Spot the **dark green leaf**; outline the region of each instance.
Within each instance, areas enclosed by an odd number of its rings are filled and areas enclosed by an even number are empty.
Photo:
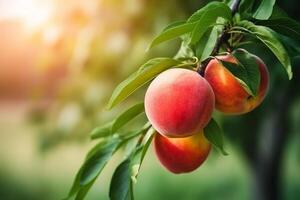
[[[94,184],[95,180],[92,181],[86,185],[85,185],[81,187],[80,188],[77,193],[75,199],[76,200],[83,200],[87,194],[89,190],[92,186]]]
[[[300,41],[297,41],[283,35],[279,34],[277,34],[277,36],[285,47],[290,57],[293,58],[300,55]]]
[[[90,188],[93,184],[97,177],[112,155],[116,150],[121,141],[119,138],[112,138],[108,141],[102,141],[98,143],[95,147],[91,149],[87,155],[84,163],[79,170],[76,176],[71,189],[67,198],[65,199],[70,199],[74,197],[75,197],[76,200],[80,200],[83,199]]]
[[[300,41],[300,23],[290,18],[285,17],[283,18],[279,18],[267,20],[261,20],[257,21],[257,24],[261,25],[266,26],[281,34],[286,36],[297,40]]]
[[[116,169],[113,175],[110,186],[109,196],[111,200],[125,200],[128,194],[130,187],[131,167],[131,158],[128,158],[119,165]]]
[[[260,83],[261,75],[259,69],[258,64],[255,57],[248,52],[244,50],[236,49],[232,54],[238,61],[239,63],[245,71],[246,77],[246,79],[242,80],[246,83],[250,90],[254,97],[255,96],[259,93],[258,92]]]
[[[264,20],[264,19],[268,19],[271,15],[273,10],[273,6],[275,5],[275,0],[261,0],[261,2],[259,6],[253,15],[254,18]]]
[[[233,50],[232,54],[236,59],[238,63],[234,63],[223,61],[221,61],[223,66],[225,66],[235,77],[241,84],[248,93],[252,96],[256,96],[258,93],[260,82],[261,77],[259,69],[258,64],[255,57],[253,55],[246,51],[241,49],[238,49],[234,51]]]
[[[247,85],[248,79],[246,71],[243,66],[238,64],[225,61],[219,60],[222,64],[225,67],[233,74],[236,79],[237,80],[238,80],[241,85],[247,92],[249,94],[252,96],[255,96],[251,89],[250,88],[248,83]]]
[[[110,186],[110,191],[109,193],[110,199],[115,200],[125,200],[129,195],[133,200],[133,191],[132,178],[136,179],[138,171],[141,164],[145,155],[146,151],[150,145],[153,133],[154,132],[148,131],[146,135],[140,137],[144,138],[141,143],[142,144],[136,144],[135,148],[132,151],[126,159],[118,166],[113,175]],[[136,163],[136,159],[138,163],[137,165]]]
[[[221,129],[218,125],[214,119],[211,119],[209,123],[204,129],[204,134],[208,141],[212,143],[215,147],[219,149],[223,155],[228,155],[228,153],[224,150],[223,133]]]
[[[249,14],[253,11],[252,10],[254,4],[254,0],[242,0],[239,7],[239,12],[242,14]]]
[[[272,14],[269,19],[285,18],[288,18],[288,14],[282,9],[278,6],[276,4],[273,8],[273,10]]]
[[[243,28],[236,27],[236,28],[249,33],[254,36],[262,42],[271,50],[281,63],[284,67],[290,80],[292,77],[292,72],[290,59],[288,54],[286,50],[279,40],[276,37],[272,31],[272,30],[266,27],[262,26],[254,25],[252,22],[243,20],[245,21],[238,22],[237,25],[241,26]]]
[[[150,44],[148,48],[149,49],[161,43],[169,40],[174,39],[180,36],[190,32],[192,31],[196,23],[187,23],[181,24],[182,23],[175,25],[172,24],[166,27],[170,27],[171,28],[166,28],[157,36],[156,36]]]
[[[141,67],[138,71],[134,73],[125,80],[118,85],[114,91],[110,99],[107,107],[110,109],[125,99],[137,89],[151,80],[160,73],[172,67],[176,67],[181,62],[171,58],[154,58],[149,61]]]
[[[192,45],[196,43],[201,39],[203,35],[207,30],[210,26],[216,23],[218,17],[221,17],[230,20],[232,16],[230,8],[225,4],[221,2],[213,2],[200,9],[199,13],[195,16],[197,16],[197,23],[194,28],[191,34],[191,38],[190,42]]]
[[[93,155],[90,155],[89,159],[85,161],[84,165],[83,163],[80,179],[80,185],[82,186],[87,184],[94,180],[100,173],[117,148],[121,141],[117,138],[112,138],[107,143],[95,151]]]
[[[133,106],[127,110],[119,116],[117,118],[113,124],[111,129],[112,133],[116,132],[116,131],[131,120],[135,117],[144,112],[144,103],[140,103]]]

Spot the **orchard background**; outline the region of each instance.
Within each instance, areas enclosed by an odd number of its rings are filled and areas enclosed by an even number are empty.
[[[50,199],[61,199],[66,196],[76,173],[83,161],[86,153],[95,143],[90,141],[89,134],[93,128],[112,119],[127,108],[144,98],[144,90],[140,90],[113,110],[108,111],[104,108],[115,86],[147,60],[154,57],[173,56],[179,47],[179,40],[174,40],[145,52],[149,42],[170,22],[185,19],[208,2],[191,0],[184,1],[101,0],[92,0],[86,1],[74,0],[62,1],[14,0],[12,1],[0,1],[0,159],[0,199]],[[239,116],[230,116],[218,115],[218,121],[221,122],[225,137],[225,146],[228,156],[223,156],[214,149],[205,163],[197,170],[189,174],[173,175],[161,167],[151,148],[147,154],[135,188],[136,199],[238,199],[300,199],[300,140],[299,135],[300,127],[299,70],[300,58],[297,53],[291,58],[293,69],[293,79],[289,81],[285,72],[275,57],[261,45],[248,50],[263,59],[270,72],[270,89],[262,105],[250,113]],[[123,155],[119,152],[106,167],[85,199],[108,199],[109,184],[113,172]],[[299,7],[300,2],[293,0],[277,0],[276,4],[295,20],[300,21]],[[286,43],[292,43],[296,49],[292,52],[299,52],[300,45],[296,42],[287,40]],[[139,119],[128,124],[133,127],[143,120],[141,115]]]

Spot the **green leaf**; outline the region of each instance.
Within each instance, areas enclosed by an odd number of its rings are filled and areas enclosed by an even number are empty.
[[[86,160],[82,167],[82,169],[80,177],[80,185],[85,185],[89,183],[95,179],[100,173],[108,161],[116,150],[121,141],[119,138],[112,138],[106,144],[102,146],[98,149],[91,155],[90,156],[88,160]]]
[[[144,112],[144,103],[140,103],[133,106],[127,110],[119,116],[117,118],[113,124],[111,129],[112,133],[116,132],[116,131],[127,123],[134,118],[143,112]]]
[[[223,17],[230,20],[232,16],[229,7],[225,4],[221,2],[211,2],[204,7],[200,9],[191,16],[186,22],[180,21],[172,23],[165,28],[163,30],[159,35],[155,37],[153,41],[150,44],[148,49],[149,49],[161,43],[178,37],[193,31],[191,38],[192,43],[196,43],[201,37],[205,32],[210,25],[214,24],[218,17]]]
[[[106,137],[110,135],[111,135],[112,131],[111,133],[112,124],[113,125],[115,121],[111,121],[113,122],[109,122],[101,126],[97,127],[92,130],[91,134],[90,134],[92,139],[94,139],[102,137]]]
[[[239,12],[242,14],[246,14],[246,15],[250,13],[251,13],[254,3],[254,0],[242,0],[239,7]]]
[[[296,40],[300,41],[300,23],[290,18],[286,17],[280,17],[282,18],[278,18],[267,20],[261,20],[257,21],[257,24],[260,25],[266,26],[279,33],[286,36]]]
[[[144,140],[142,144],[143,144],[143,148],[141,154],[140,165],[143,162],[144,158],[149,147],[153,139],[154,135],[156,131],[155,132],[154,128],[150,128],[146,134]]]
[[[132,131],[127,134],[121,134],[121,135],[124,140],[128,140],[133,138],[141,134],[145,134],[151,126],[151,125],[148,121],[142,128],[142,129],[134,131]]]
[[[253,15],[254,18],[264,20],[264,19],[268,19],[272,14],[273,10],[273,6],[275,5],[275,1],[277,0],[261,0],[261,2],[259,6]]]
[[[259,69],[259,65],[254,56],[245,50],[238,49],[233,52],[233,56],[238,60],[239,64],[243,66],[246,71],[247,77],[247,84],[249,87],[251,91],[254,96],[257,96],[259,89],[261,79],[261,75]]]
[[[148,48],[148,50],[157,45],[163,42],[174,39],[180,36],[190,32],[192,31],[196,23],[186,23],[182,24],[182,23],[175,24],[177,25],[172,24],[168,26],[157,36],[156,36],[150,44]]]
[[[280,34],[277,34],[277,38],[279,38],[281,42],[285,47],[290,57],[293,58],[300,55],[300,41],[294,40],[290,38]]]
[[[138,174],[139,174],[141,167],[142,164],[149,147],[153,139],[154,135],[156,131],[152,128],[150,128],[144,137],[144,139],[141,146],[140,151],[138,151],[137,158],[138,156],[136,164],[132,166],[132,174],[131,178],[134,183],[136,183]]]
[[[197,23],[194,28],[191,34],[191,38],[190,42],[192,45],[198,42],[210,26],[216,23],[218,17],[221,17],[230,20],[232,17],[231,11],[229,7],[225,4],[221,2],[212,2],[206,6],[200,9],[200,10],[196,16],[197,16]]]
[[[83,200],[87,194],[89,190],[92,186],[94,184],[95,180],[92,181],[88,184],[84,186],[80,187],[80,188],[77,193],[75,199],[76,200]]]
[[[125,111],[114,120],[111,122],[105,124],[105,125],[95,128],[91,133],[91,137],[92,139],[96,139],[102,137],[106,137],[111,135],[114,133],[130,121],[140,114],[144,112],[144,103],[140,103],[131,107]]]
[[[129,192],[130,186],[130,181],[131,173],[130,169],[131,165],[131,158],[127,158],[129,159],[124,160],[116,169],[113,175],[110,186],[109,196],[111,200],[125,200]]]
[[[136,144],[135,148],[133,149],[131,154],[117,167],[114,173],[111,181],[109,195],[111,200],[125,200],[130,195],[132,200],[133,198],[133,193],[132,176],[136,179],[138,171],[134,170],[135,166],[137,166],[136,161],[137,159],[138,165],[138,169],[139,169],[145,155],[145,153],[151,143],[153,133],[152,133],[148,131],[145,136],[142,136],[143,140],[142,140],[141,144]],[[147,133],[151,133],[152,135],[151,135]],[[141,152],[142,149],[142,154]]]
[[[272,14],[269,19],[285,18],[288,18],[288,14],[282,9],[278,6],[276,4],[273,8],[273,10]]]
[[[98,143],[95,147],[91,149],[87,155],[84,163],[79,170],[76,176],[68,196],[66,199],[70,199],[74,197],[75,197],[76,200],[80,200],[83,199],[104,167],[113,154],[117,149],[117,148],[121,142],[122,141],[118,138],[112,138],[108,141],[102,141]]]
[[[203,18],[203,14],[210,12],[219,11],[220,7],[222,9],[224,9],[224,13],[221,15],[224,15],[226,19],[231,19],[231,13],[230,9],[225,3],[213,1],[213,2],[208,3],[207,5],[201,8],[191,15],[187,21],[187,23],[190,23],[197,22]]]
[[[222,63],[237,79],[251,96],[256,96],[258,93],[260,82],[261,77],[259,69],[258,64],[255,57],[253,55],[246,51],[241,49],[238,49],[234,51],[233,50],[232,54],[236,59],[239,63],[235,64],[222,61]]]
[[[183,20],[179,20],[181,21],[176,21],[172,22],[164,28],[162,32],[165,31],[166,31],[172,28],[185,24],[185,21]]]
[[[209,29],[200,40],[196,45],[196,55],[199,59],[200,62],[204,60],[209,57],[213,50],[218,37],[218,27],[214,27],[210,29]]]
[[[225,61],[219,60],[222,64],[225,67],[233,74],[236,79],[246,91],[249,95],[254,96],[255,96],[251,89],[250,88],[248,83],[247,85],[248,80],[247,73],[246,74],[246,69],[244,69],[244,67],[238,64],[233,63]]]
[[[125,99],[137,89],[151,80],[155,77],[160,73],[172,67],[175,67],[181,63],[180,61],[170,58],[155,58],[150,60],[146,63],[136,72],[131,75],[125,80],[118,85],[114,91],[110,99],[107,107],[110,109]]]
[[[192,48],[188,43],[189,42],[183,41],[182,40],[181,45],[178,51],[174,57],[175,59],[188,58],[193,58],[191,57],[195,56],[195,54]]]
[[[238,22],[237,25],[241,27],[234,27],[237,29],[248,32],[249,33],[254,36],[266,45],[273,53],[278,59],[284,67],[290,80],[292,78],[292,74],[291,63],[289,56],[286,50],[279,40],[276,37],[272,31],[272,30],[266,27],[262,26],[254,25],[252,22],[243,20],[245,21]]]
[[[224,150],[223,133],[221,129],[218,125],[214,119],[211,119],[207,126],[204,129],[204,134],[207,140],[212,143],[215,147],[219,149],[223,155],[228,155],[228,153]]]

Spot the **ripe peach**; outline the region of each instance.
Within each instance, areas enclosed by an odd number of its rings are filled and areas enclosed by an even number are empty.
[[[185,173],[190,172],[198,168],[206,159],[209,153],[211,148],[211,144],[207,141],[203,134],[202,130],[195,135],[183,138],[170,138],[160,135],[162,134],[157,133],[154,138],[154,145],[156,154],[162,165],[170,171],[177,174],[180,173]]]
[[[212,59],[207,66],[205,72],[204,77],[209,83],[213,89],[215,95],[216,101],[216,108],[222,112],[229,114],[241,114],[249,112],[258,106],[263,100],[266,94],[268,88],[269,82],[269,73],[264,63],[261,59],[254,55],[255,58],[258,64],[261,77],[258,94],[254,96],[249,95],[239,82],[240,81],[236,80],[232,73],[228,70],[216,59]],[[217,57],[218,59],[229,62],[236,63],[235,59],[231,54]]]
[[[185,69],[176,68],[167,70],[159,75],[153,80],[148,89],[145,96],[145,111],[149,120],[155,129],[160,133],[169,137],[186,137],[194,134],[204,127],[205,127],[211,118],[215,102],[213,91],[207,81],[196,72]]]

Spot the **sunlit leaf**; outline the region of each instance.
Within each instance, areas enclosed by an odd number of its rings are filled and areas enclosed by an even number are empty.
[[[102,126],[96,127],[91,133],[91,138],[93,139],[110,136],[111,135],[130,121],[140,114],[144,112],[144,105],[142,102],[131,107],[118,116],[116,119],[110,122],[105,124]]]
[[[176,25],[167,26],[170,28],[166,28],[157,36],[156,36],[150,44],[148,48],[149,49],[163,42],[173,39],[177,38],[182,35],[183,35],[192,31],[196,23],[183,23],[185,24],[180,23]]]
[[[178,59],[183,58],[190,58],[194,56],[195,56],[194,52],[190,45],[189,46],[188,42],[182,41],[181,45],[178,51],[174,57],[174,58]]]
[[[218,27],[214,27],[207,31],[204,35],[196,45],[196,55],[199,59],[200,62],[204,60],[209,57],[213,50],[218,37]]]
[[[231,17],[231,13],[230,9],[226,4],[221,2],[214,1],[207,4],[207,5],[201,8],[192,14],[187,21],[187,23],[190,23],[197,22],[203,18],[203,14],[207,13],[211,13],[216,12],[214,11],[220,12],[220,10],[223,10],[224,13],[222,13],[223,17],[230,19]]]
[[[200,9],[200,10],[197,15],[196,15],[192,18],[189,20],[193,20],[197,19],[197,23],[194,28],[191,34],[191,39],[189,43],[194,44],[200,40],[200,39],[203,35],[208,29],[211,25],[215,24],[219,16],[220,17],[227,19],[231,19],[232,16],[230,8],[225,4],[221,2],[212,2],[206,6]]]
[[[125,99],[137,89],[151,80],[160,73],[170,68],[180,64],[180,61],[170,58],[155,58],[150,60],[142,66],[141,67],[138,71],[134,73],[118,85],[114,91],[110,99],[107,107],[110,109]]]
[[[143,112],[144,112],[144,103],[140,103],[133,106],[124,112],[119,116],[116,119],[113,124],[111,129],[112,133],[116,132],[117,130],[134,118]]]
[[[111,131],[112,125],[113,125],[115,121],[111,121],[113,122],[109,122],[101,126],[94,128],[90,134],[92,139],[103,137],[105,137],[111,135]]]

